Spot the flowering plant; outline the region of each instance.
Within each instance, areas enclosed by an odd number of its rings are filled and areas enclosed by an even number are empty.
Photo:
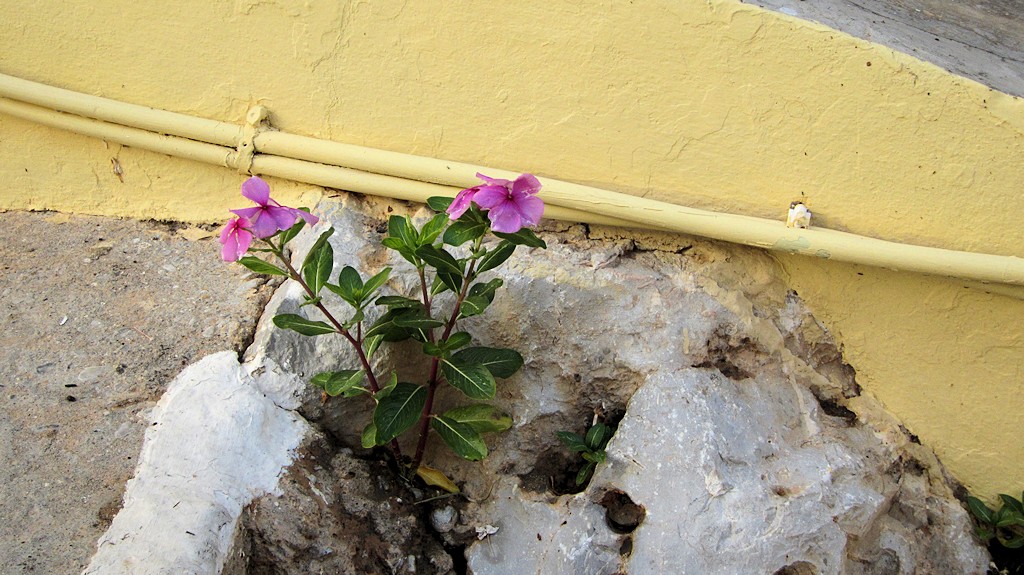
[[[434,411],[436,393],[445,382],[473,401],[494,399],[497,378],[510,378],[525,362],[516,350],[473,346],[470,333],[458,330],[459,320],[484,313],[504,281],[497,277],[483,282],[480,276],[504,263],[520,245],[546,249],[546,244],[527,227],[537,224],[543,212],[539,180],[527,173],[512,181],[477,175],[485,184],[461,191],[455,198],[431,197],[427,205],[438,213],[418,229],[408,217],[390,216],[384,246],[397,252],[414,267],[420,283],[418,294],[379,294],[390,275],[391,267],[367,278],[348,265],[334,275],[333,249],[329,241],[334,228],[322,232],[297,270],[285,254],[285,246],[308,224],[315,224],[319,219],[305,210],[283,206],[270,198],[269,184],[255,176],[242,184],[242,194],[257,206],[230,211],[239,216],[229,221],[220,236],[224,261],[237,261],[256,273],[289,277],[305,289],[303,306],[317,307],[326,322],[295,314],[280,314],[272,318],[276,326],[310,337],[340,335],[353,347],[360,364],[354,369],[318,373],[309,382],[322,390],[323,397],[367,398],[373,405],[372,420],[362,433],[361,442],[365,448],[388,445],[398,461],[427,482],[450,490],[458,490],[443,474],[421,463],[431,429],[458,455],[469,460],[482,460],[488,453],[483,433],[504,431],[511,426],[511,417],[488,403],[476,402],[439,413]],[[375,369],[371,360],[383,342],[420,341],[422,352],[429,357],[429,369],[422,383],[399,381],[394,371],[386,376]],[[410,459],[403,454],[397,438],[411,429],[418,433],[414,455]],[[345,315],[335,315],[326,307],[323,289],[338,296],[349,308]],[[270,253],[281,266],[252,255],[247,252]],[[488,233],[498,237],[497,244],[487,248],[483,242]],[[371,303],[381,310],[371,322]],[[443,300],[436,298],[447,291],[453,295]],[[252,248],[255,239],[262,247]]]

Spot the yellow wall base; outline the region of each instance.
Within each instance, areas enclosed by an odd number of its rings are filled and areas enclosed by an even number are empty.
[[[0,72],[69,89],[238,124],[254,102],[269,107],[273,125],[283,130],[361,145],[534,173],[698,208],[783,219],[790,201],[803,199],[815,213],[815,225],[893,241],[1024,257],[1024,169],[1024,103],[885,48],[818,26],[731,0],[670,0],[601,6],[533,0],[486,5],[462,0],[335,2],[326,0],[214,3],[196,0],[165,5],[50,0],[8,8],[0,46]],[[939,455],[969,489],[984,496],[1019,491],[1024,481],[1024,442],[1019,441],[1019,414],[1024,410],[1022,301],[965,289],[958,282],[783,255],[789,281],[842,344],[860,382]],[[238,202],[240,174],[51,130],[0,114],[0,208],[46,209],[196,222],[221,220]],[[278,196],[288,204],[311,204],[319,192],[311,186],[273,182]],[[111,157],[121,166],[123,181],[114,173]]]

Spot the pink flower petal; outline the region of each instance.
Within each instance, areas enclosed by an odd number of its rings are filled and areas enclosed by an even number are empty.
[[[278,230],[285,230],[290,228],[297,220],[296,210],[294,208],[267,206],[263,218],[269,217],[274,222],[276,229],[274,233]]]
[[[252,222],[251,230],[254,236],[261,239],[269,237],[275,234],[279,229],[277,224],[271,216],[270,218],[264,209]]]
[[[540,198],[530,195],[516,199],[515,203],[522,218],[524,225],[532,226],[537,224],[540,220],[543,214],[544,208],[544,203]]]
[[[503,203],[510,201],[508,188],[504,186],[481,186],[475,195],[473,201],[482,208],[487,210],[492,209]]]
[[[302,218],[308,225],[314,225],[320,221],[318,217],[308,212],[295,208],[291,208],[295,215]]]
[[[262,207],[253,207],[249,208],[235,209],[229,211],[249,221],[250,222],[254,220],[262,213],[263,209]],[[246,225],[249,226],[248,222]]]
[[[461,190],[457,195],[447,210],[451,220],[455,220],[462,216],[467,211],[471,204],[475,194],[477,193],[478,187]]]
[[[514,195],[523,194],[530,195],[535,194],[540,191],[541,185],[538,179],[530,173],[519,175],[512,184],[512,190]]]
[[[476,173],[476,177],[484,181],[487,185],[492,186],[499,186],[506,187],[510,182],[510,180],[497,178],[491,178],[480,173]]]
[[[269,184],[260,178],[254,176],[245,181],[242,185],[242,195],[248,199],[262,206],[267,205],[270,200],[270,189]]]
[[[488,216],[491,222],[491,228],[493,231],[507,233],[514,233],[518,231],[522,228],[522,221],[518,210],[513,202],[505,202],[494,207],[488,212]]]
[[[249,231],[245,229],[250,223],[244,219],[239,218],[231,220],[227,223],[221,232],[220,237],[220,241],[223,245],[221,255],[223,260],[229,262],[238,260],[245,254],[251,244],[252,239],[252,235]]]

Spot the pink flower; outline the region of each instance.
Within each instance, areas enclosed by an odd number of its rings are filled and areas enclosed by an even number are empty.
[[[465,189],[459,192],[447,210],[451,220],[455,220],[462,216],[469,207],[474,196],[480,187],[479,186],[471,188]]]
[[[484,181],[484,185],[462,190],[455,198],[448,210],[452,219],[456,219],[468,209],[470,202],[474,202],[483,209],[488,210],[488,216],[491,222],[491,227],[494,231],[506,233],[515,233],[525,226],[535,226],[542,216],[544,208],[543,201],[535,195],[540,191],[541,184],[533,174],[522,174],[513,181],[488,177],[478,173],[477,177]]]
[[[220,241],[223,245],[222,250],[222,259],[226,262],[231,262],[239,260],[247,251],[253,239],[253,235],[249,230],[250,222],[244,218],[234,218],[225,225],[220,235]]]
[[[259,177],[251,177],[242,184],[242,195],[256,203],[257,207],[229,210],[250,222],[252,235],[260,239],[269,237],[281,230],[286,230],[295,224],[297,218],[301,217],[311,226],[319,221],[317,217],[304,211],[284,206],[270,198],[270,185]]]
[[[515,233],[523,227],[536,225],[543,213],[544,207],[543,201],[534,195],[540,191],[541,184],[533,174],[522,174],[512,182],[502,179],[493,179],[478,173],[477,176],[486,182],[473,196],[473,201],[482,208],[489,211],[488,216],[491,222],[491,228],[496,232]]]

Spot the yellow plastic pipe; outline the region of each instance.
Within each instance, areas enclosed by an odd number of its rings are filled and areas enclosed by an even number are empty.
[[[242,126],[177,113],[85,94],[30,81],[0,73],[0,96],[50,109],[164,134],[176,135],[184,138],[233,147],[237,146]]]
[[[159,134],[144,130],[64,113],[0,97],[0,112],[40,124],[128,146],[223,167],[236,167],[237,149],[201,142],[181,137]],[[423,203],[431,196],[453,196],[459,192],[459,188],[371,173],[340,167],[269,155],[258,155],[253,158],[251,172],[332,188]],[[630,226],[631,222],[556,206],[545,211],[545,217],[559,220],[616,226]]]
[[[1024,259],[903,244],[825,229],[789,229],[780,221],[700,210],[541,177],[544,190],[540,195],[550,207],[551,218],[677,232],[775,250],[897,270],[956,277],[980,282],[1024,286]],[[0,74],[0,97],[0,111],[32,121],[136,147],[222,166],[238,167],[246,141],[246,127],[169,112],[73,92]],[[420,202],[433,195],[453,195],[458,189],[478,184],[475,174],[481,171],[492,177],[514,178],[519,173],[327,141],[291,134],[257,129],[250,139],[256,153],[249,168],[252,172],[329,187]]]

